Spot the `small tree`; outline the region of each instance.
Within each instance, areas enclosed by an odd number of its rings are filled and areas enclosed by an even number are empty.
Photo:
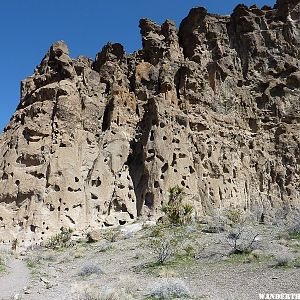
[[[176,185],[177,186],[173,187],[168,190],[169,194],[169,200],[168,204],[162,207],[162,210],[166,215],[170,224],[175,225],[181,225],[179,226],[185,225],[191,221],[191,216],[193,211],[193,207],[189,204],[183,203],[183,200],[186,195],[183,188]]]
[[[165,226],[161,225],[158,225],[153,229],[151,237],[148,244],[156,256],[156,262],[159,264],[164,264],[168,260],[177,255],[181,248],[186,235],[182,228]]]
[[[257,243],[259,239],[259,234],[257,233],[253,233],[252,230],[247,230],[247,228],[243,225],[239,225],[241,226],[237,226],[228,234],[227,238],[229,243],[232,247],[232,249],[231,253],[234,254],[245,254],[249,253],[255,249],[257,248]]]
[[[151,242],[150,241],[150,246],[153,250],[156,255],[157,263],[159,264],[163,264],[169,259],[173,256],[177,254],[178,250],[179,241],[176,236],[170,235],[169,236],[165,236],[161,237],[153,238]]]

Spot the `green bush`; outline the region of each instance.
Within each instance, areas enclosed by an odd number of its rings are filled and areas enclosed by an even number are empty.
[[[57,249],[71,246],[72,244],[72,243],[71,239],[73,230],[70,228],[66,228],[62,227],[61,230],[61,232],[57,234],[50,238],[49,239],[45,244],[45,247],[48,248],[53,249]]]
[[[243,214],[242,210],[239,208],[233,208],[231,207],[226,210],[225,215],[229,221],[233,223],[233,225],[245,223],[245,216]]]
[[[183,200],[186,194],[185,193],[183,188],[178,186],[173,187],[169,189],[169,200],[168,204],[162,207],[162,211],[165,213],[168,220],[170,224],[175,225],[181,225],[179,226],[185,225],[191,222],[193,209],[193,206],[189,204],[185,203],[183,203]]]

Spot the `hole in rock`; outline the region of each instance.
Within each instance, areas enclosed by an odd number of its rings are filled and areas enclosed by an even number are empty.
[[[190,174],[193,174],[195,171],[192,166],[189,166],[189,170]]]
[[[73,207],[73,209],[78,207],[82,208],[82,204],[76,204],[78,205],[73,205],[72,209]]]
[[[121,207],[121,211],[124,212],[128,212],[126,205],[123,203]]]
[[[107,131],[105,130],[109,129],[111,122],[112,114],[114,107],[114,103],[112,98],[107,105],[104,112],[103,119],[102,128],[102,132]]]
[[[154,131],[151,131],[150,134],[150,141],[154,141]]]
[[[75,224],[75,221],[68,215],[65,216],[70,220],[72,224]]]
[[[30,230],[35,233],[37,226],[33,225],[30,225]]]
[[[162,167],[161,169],[162,173],[165,173],[168,169],[169,166],[168,163],[165,163]]]
[[[99,186],[101,185],[101,181],[99,177],[96,179],[92,180],[92,186],[100,187]]]
[[[153,193],[147,192],[145,196],[145,205],[149,208],[151,208],[149,209],[153,208],[154,202],[154,197]]]
[[[172,167],[177,163],[176,160],[176,155],[177,154],[173,153],[173,157],[171,165]]]

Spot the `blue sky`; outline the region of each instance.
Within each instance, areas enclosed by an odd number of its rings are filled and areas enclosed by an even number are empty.
[[[19,102],[20,88],[20,81],[31,74],[43,57],[52,43],[57,40],[66,40],[72,56],[84,55],[94,58],[96,53],[109,41],[122,43],[128,53],[133,52],[141,47],[141,41],[138,24],[140,18],[147,17],[159,23],[168,18],[174,20],[179,27],[180,22],[188,13],[191,8],[197,6],[205,6],[211,13],[230,14],[235,6],[242,1],[228,0],[155,0],[148,1],[144,0],[116,0],[112,1],[90,0],[53,0],[49,1],[41,0],[2,0],[0,11],[0,35],[1,39],[0,56],[0,133],[5,127]],[[243,0],[244,4],[249,5],[256,4],[261,7],[265,4],[273,6],[276,0]]]

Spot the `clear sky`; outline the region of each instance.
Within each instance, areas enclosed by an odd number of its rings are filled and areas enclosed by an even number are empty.
[[[63,40],[67,42],[71,53],[71,57],[76,57],[81,54],[94,58],[97,52],[109,41],[122,43],[129,54],[141,47],[141,39],[138,24],[140,18],[147,17],[161,24],[166,19],[173,19],[179,27],[180,22],[188,13],[191,8],[197,6],[205,6],[211,13],[230,14],[235,6],[241,2],[247,5],[256,4],[260,7],[266,5],[274,6],[275,0],[189,0],[113,0],[109,1],[93,0],[2,0],[0,8],[0,35],[1,39],[0,54],[0,132],[4,129],[19,103],[20,91],[20,81],[31,74],[43,57],[52,43],[57,40]]]

